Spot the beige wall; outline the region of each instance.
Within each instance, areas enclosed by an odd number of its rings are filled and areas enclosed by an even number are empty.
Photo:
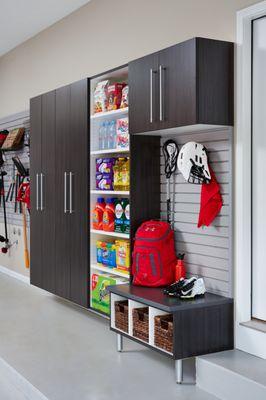
[[[0,253],[0,268],[3,267],[10,269],[12,271],[28,277],[29,275],[29,269],[25,268],[24,257],[24,248],[23,231],[23,227],[14,225],[8,224],[8,237],[10,241],[13,245],[6,254]],[[3,235],[4,229],[4,224],[0,222],[0,231]],[[28,246],[30,242],[29,230],[27,231],[28,239]],[[0,247],[3,247],[1,242]]]
[[[84,77],[99,73],[154,51],[195,36],[207,37],[235,41],[236,11],[258,1],[250,0],[92,0],[90,3],[0,58],[0,118],[16,112],[23,111],[29,108],[29,98]]]

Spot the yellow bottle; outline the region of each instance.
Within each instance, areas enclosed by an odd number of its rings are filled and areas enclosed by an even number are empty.
[[[126,158],[122,165],[121,170],[121,185],[122,189],[121,190],[125,191],[129,191],[130,187],[130,165],[129,158]]]
[[[118,158],[113,168],[114,176],[113,184],[114,190],[119,191],[119,190],[123,190],[122,187],[122,164],[124,159],[122,158]]]

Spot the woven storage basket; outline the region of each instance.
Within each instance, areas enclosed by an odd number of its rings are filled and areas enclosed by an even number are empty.
[[[141,308],[137,308],[133,309],[133,336],[147,342],[149,341],[149,309],[148,307],[145,307]]]
[[[115,327],[123,331],[128,333],[128,300],[124,300],[122,301],[116,301],[115,304]]]
[[[154,319],[155,324],[154,335],[154,340],[155,346],[156,346],[167,351],[171,353],[173,353],[173,315],[171,314],[166,314],[168,315],[155,316]]]

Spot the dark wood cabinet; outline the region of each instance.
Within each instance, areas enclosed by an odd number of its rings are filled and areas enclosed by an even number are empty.
[[[157,93],[158,93],[158,67],[159,53],[150,55],[129,63],[129,102],[130,100],[129,116],[130,132],[144,132],[158,129],[158,117],[159,105]]]
[[[30,242],[30,261],[31,265],[30,272],[30,276],[31,284],[40,287],[42,286],[43,256],[42,245],[43,241],[42,234],[42,215],[39,210],[39,198],[40,194],[39,187],[39,175],[42,169],[42,150],[41,146],[42,140],[42,95],[30,100],[30,105],[31,143],[31,148],[30,159],[31,165],[30,170],[31,210],[30,227],[31,231]]]
[[[147,56],[129,63],[129,98],[130,106],[129,110],[130,134],[139,133],[200,124],[211,125],[233,125],[233,92],[234,50],[233,43],[201,38],[195,38],[170,47],[154,54]]]
[[[31,219],[31,283],[48,291],[70,300],[85,307],[88,306],[88,178],[88,125],[89,121],[88,108],[88,80],[85,79],[43,95],[31,100],[31,188],[32,196]]]

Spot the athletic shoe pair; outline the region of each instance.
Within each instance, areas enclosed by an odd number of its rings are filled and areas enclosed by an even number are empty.
[[[178,281],[169,286],[165,289],[164,290],[164,294],[182,299],[192,299],[199,296],[203,296],[204,295],[206,291],[204,282],[203,278],[199,278],[191,277],[193,278],[186,279],[182,278]]]

